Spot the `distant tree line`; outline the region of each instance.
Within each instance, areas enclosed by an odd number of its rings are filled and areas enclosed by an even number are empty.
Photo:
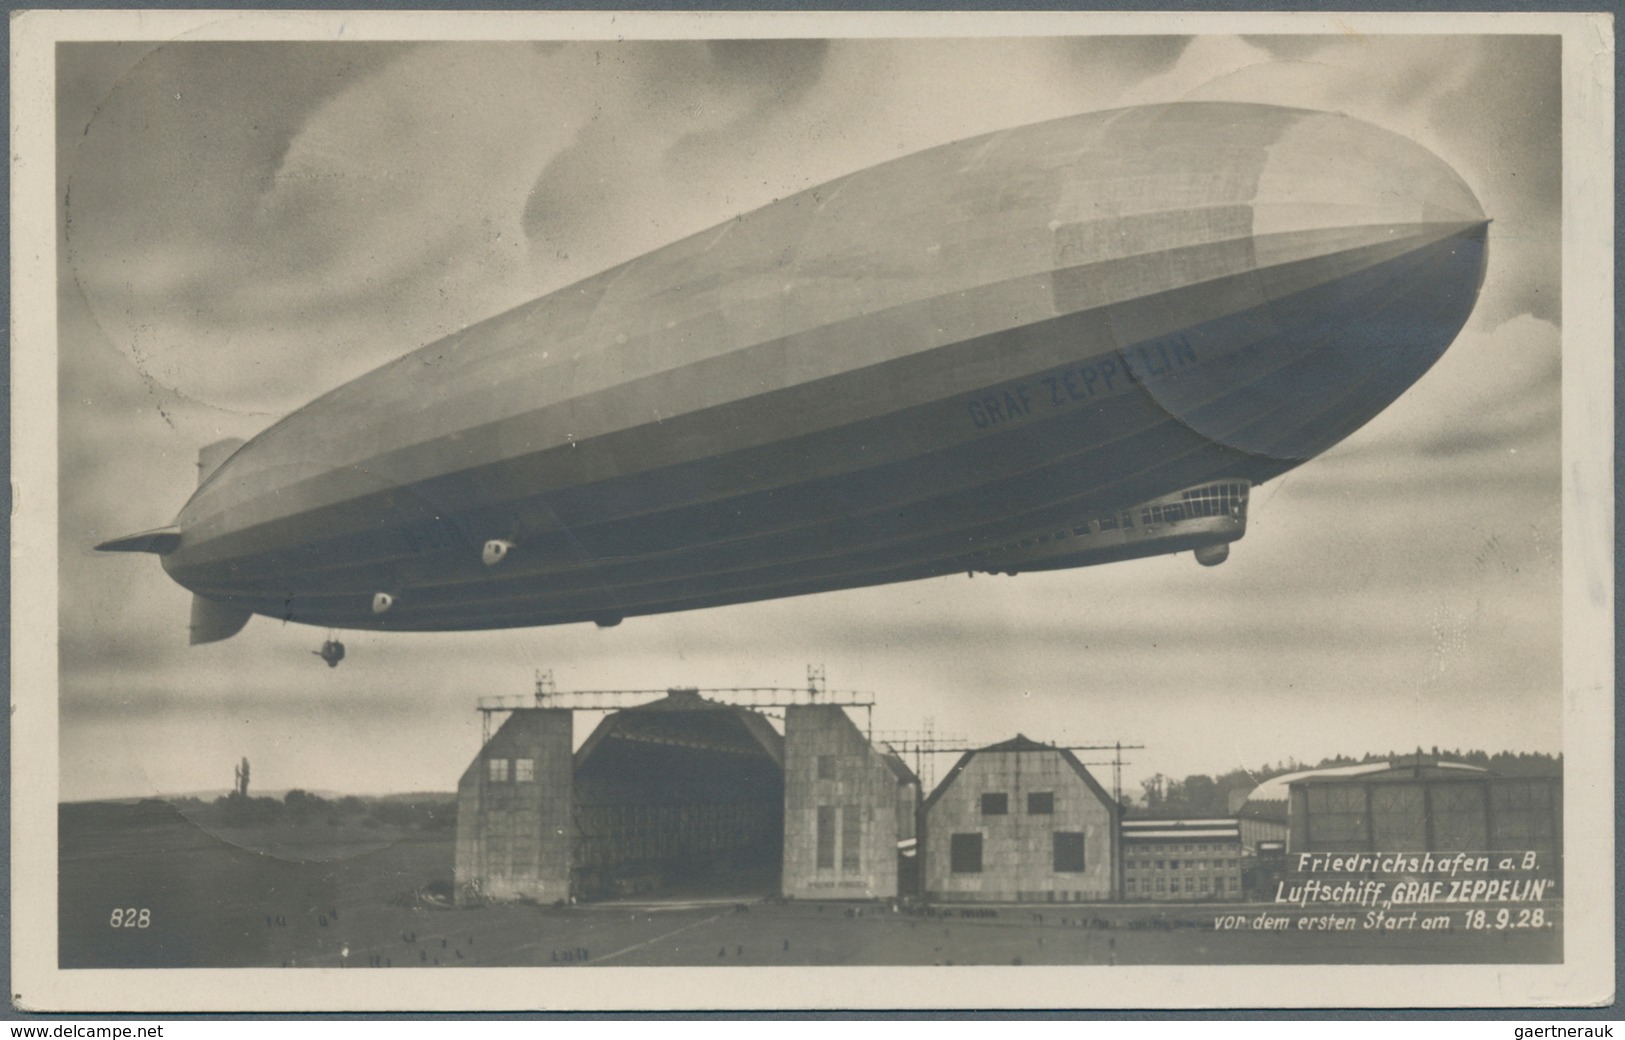
[[[1195,818],[1229,816],[1232,791],[1247,793],[1267,779],[1298,771],[1401,760],[1414,757],[1418,752],[1368,753],[1358,758],[1341,755],[1325,758],[1316,763],[1300,762],[1291,758],[1253,770],[1236,769],[1216,777],[1196,773],[1181,780],[1158,774],[1141,782],[1142,791],[1139,797],[1125,796],[1128,816]],[[1478,766],[1502,776],[1563,776],[1562,754],[1497,752],[1493,755],[1481,750],[1443,750],[1436,746],[1420,753],[1427,759]]]
[[[290,789],[281,799],[265,796],[249,797],[239,788],[210,802],[194,797],[175,798],[172,803],[189,817],[199,822],[233,826],[262,825],[276,823],[339,825],[348,823],[371,827],[390,827],[408,830],[433,830],[453,827],[455,823],[455,796],[431,794],[379,798],[351,796],[329,799],[301,789]]]

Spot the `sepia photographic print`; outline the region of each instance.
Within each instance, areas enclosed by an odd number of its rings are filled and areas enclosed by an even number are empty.
[[[1613,998],[1612,21],[1589,15],[440,14],[102,11],[25,13],[13,22],[13,1004],[36,1011],[1573,1006]]]

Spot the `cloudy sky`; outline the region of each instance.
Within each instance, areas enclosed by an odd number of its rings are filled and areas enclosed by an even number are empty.
[[[370,792],[451,788],[479,742],[478,697],[527,693],[536,669],[553,669],[562,688],[797,684],[809,662],[825,665],[831,686],[875,692],[877,729],[921,728],[989,743],[1020,731],[1040,740],[1143,743],[1124,778],[1223,771],[1287,759],[1425,746],[1560,751],[1559,45],[1556,38],[1343,36],[458,44],[75,44],[58,49],[60,386],[61,796],[68,799],[226,788],[238,757],[250,757],[258,787]],[[187,647],[188,596],[151,557],[94,554],[96,541],[169,522],[193,489],[197,448],[225,436],[249,436],[334,385],[471,322],[809,185],[926,146],[1074,112],[1177,99],[1264,101],[1345,112],[1412,137],[1452,164],[1492,216],[1489,275],[1473,319],[1443,360],[1393,407],[1334,450],[1255,492],[1248,533],[1222,568],[1202,569],[1187,554],[1054,574],[944,579],[594,626],[451,635],[345,634],[350,659],[332,671],[310,654],[326,633],[259,618],[227,643]]]

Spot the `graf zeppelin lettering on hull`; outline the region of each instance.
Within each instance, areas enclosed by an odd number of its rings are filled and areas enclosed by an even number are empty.
[[[923,151],[814,187],[472,326],[330,392],[248,441],[204,449],[202,483],[171,526],[102,544],[101,549],[157,552],[170,576],[194,592],[193,642],[230,637],[255,613],[342,629],[451,630],[594,622],[981,570],[1005,572],[1084,565],[1189,549],[1217,564],[1244,530],[1247,491],[1324,451],[1379,413],[1437,361],[1471,314],[1484,273],[1486,219],[1471,189],[1438,157],[1404,137],[1342,115],[1254,104],[1188,103],[1129,108],[1041,122]]]

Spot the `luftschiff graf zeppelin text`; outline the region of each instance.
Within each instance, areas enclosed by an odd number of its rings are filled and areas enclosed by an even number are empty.
[[[1557,884],[1541,854],[1534,851],[1484,853],[1301,853],[1289,860],[1289,875],[1274,880],[1266,896],[1274,907],[1261,913],[1217,915],[1213,921],[1216,930],[1286,931],[1502,931],[1555,928],[1556,913],[1542,904],[1555,898]]]

